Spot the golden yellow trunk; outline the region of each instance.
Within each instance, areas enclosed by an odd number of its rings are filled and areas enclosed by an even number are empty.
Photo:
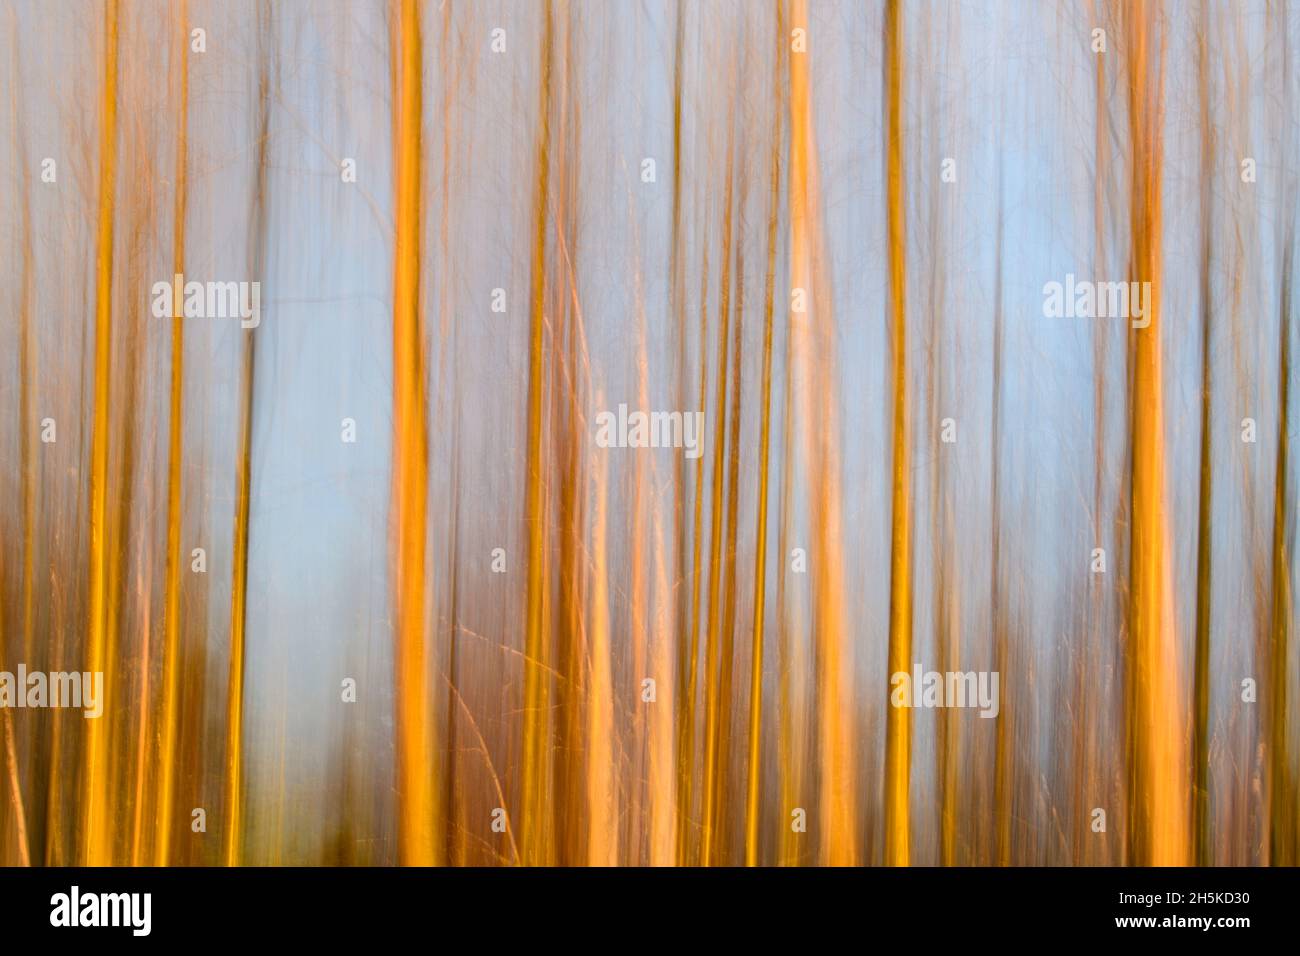
[[[1133,248],[1135,280],[1150,283],[1148,326],[1131,331],[1133,380],[1132,417],[1132,496],[1130,645],[1131,691],[1130,735],[1132,739],[1136,862],[1149,865],[1183,865],[1187,862],[1188,818],[1187,728],[1179,689],[1166,480],[1164,403],[1161,346],[1161,128],[1163,120],[1163,52],[1151,53],[1159,10],[1154,5],[1129,8],[1129,96],[1133,165]]]
[[[911,442],[907,379],[906,284],[906,241],[903,202],[903,167],[901,101],[902,73],[902,14],[900,0],[888,0],[884,28],[886,100],[887,218],[891,338],[893,369],[893,411],[892,520],[888,673],[910,672],[912,625],[911,559]],[[891,706],[887,709],[885,788],[885,863],[903,867],[910,863],[909,814],[910,746],[911,718],[908,708]]]
[[[393,17],[394,81],[394,145],[396,161],[393,352],[393,490],[397,624],[395,664],[397,724],[398,852],[401,865],[432,865],[439,862],[443,841],[435,836],[437,824],[429,660],[425,609],[428,464],[426,360],[420,299],[422,62],[418,0],[399,0]]]
[[[110,376],[111,360],[114,211],[117,147],[117,68],[118,0],[106,0],[104,69],[101,124],[95,302],[94,391],[90,476],[90,532],[88,628],[85,653],[87,671],[104,673],[105,717],[87,722],[84,752],[81,849],[80,858],[83,865],[98,866],[111,864],[111,825],[107,815],[111,784],[108,778],[108,724],[114,676],[107,654],[106,622],[112,611],[113,596],[107,590],[108,565],[107,508]]]

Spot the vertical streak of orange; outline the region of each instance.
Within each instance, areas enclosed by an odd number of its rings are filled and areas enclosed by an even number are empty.
[[[86,645],[86,669],[91,673],[103,672],[104,717],[87,722],[84,754],[81,859],[84,865],[99,866],[111,864],[111,838],[107,810],[109,791],[107,768],[108,722],[114,679],[106,653],[106,624],[111,596],[106,593],[108,545],[106,533],[112,309],[113,252],[117,146],[117,76],[118,0],[105,0],[105,41],[100,150],[98,230],[97,237],[94,367],[94,404],[90,472],[89,618]]]
[[[803,291],[808,311],[791,318],[792,354],[801,374],[797,390],[802,437],[811,488],[811,516],[818,759],[821,765],[819,842],[821,863],[839,866],[857,864],[860,853],[857,834],[856,777],[851,710],[852,655],[846,632],[842,562],[843,552],[836,395],[825,383],[835,381],[835,335],[829,283],[821,250],[819,181],[809,62],[813,49],[790,53],[791,162],[790,169],[791,249],[791,286]],[[806,28],[808,21],[806,0],[793,3],[791,23]]]
[[[425,614],[425,560],[427,517],[427,383],[419,288],[420,281],[422,66],[418,0],[397,0],[394,42],[395,55],[394,112],[396,166],[393,349],[394,484],[393,491],[397,625],[395,664],[397,742],[398,852],[401,865],[435,865],[441,841],[435,840],[435,795],[433,783],[433,745],[429,701],[429,669]]]
[[[1135,280],[1150,284],[1145,327],[1131,330],[1133,354],[1131,592],[1131,622],[1132,720],[1138,861],[1147,865],[1183,865],[1187,862],[1188,804],[1187,730],[1179,690],[1167,502],[1161,342],[1161,125],[1163,121],[1163,48],[1154,55],[1150,49],[1160,6],[1153,4],[1129,8],[1129,95],[1133,172],[1133,240]]]
[[[172,320],[167,496],[166,569],[164,608],[163,695],[161,722],[162,732],[159,766],[159,799],[156,823],[154,866],[166,866],[169,861],[175,787],[179,684],[181,559],[180,554],[182,460],[183,362],[184,350],[182,309],[175,308]],[[177,19],[177,66],[178,97],[176,173],[173,225],[173,271],[183,275],[186,204],[188,74],[187,46],[188,34],[187,0],[180,0]]]
[[[585,786],[590,820],[586,863],[592,866],[612,866],[618,863],[618,794],[615,786],[613,748],[613,705],[610,651],[607,540],[608,457],[597,455],[594,462],[595,497],[591,546],[592,578],[590,635],[591,633],[589,695],[587,704],[586,743],[588,754]]]
[[[544,393],[545,269],[547,207],[549,184],[553,12],[549,0],[543,9],[544,24],[540,58],[541,82],[531,280],[525,507],[528,547],[528,562],[525,611],[525,661],[523,767],[523,807],[521,825],[522,859],[525,866],[549,863],[549,826],[543,814],[547,791],[545,766],[549,744],[548,676],[545,672],[544,555],[545,536],[543,507],[542,454],[542,406]]]
[[[902,13],[900,0],[888,0],[885,15],[885,73],[887,108],[887,202],[891,338],[893,367],[893,442],[890,625],[888,655],[888,673],[910,672],[912,613],[911,576],[911,443],[907,380],[906,285],[905,263],[906,241],[903,202],[903,161],[901,103],[902,70]],[[887,711],[885,805],[886,829],[885,860],[888,865],[905,866],[910,862],[909,819],[910,739],[911,725],[909,708],[890,706]]]
[[[1278,433],[1274,483],[1274,511],[1272,545],[1272,601],[1269,640],[1271,710],[1267,737],[1269,754],[1269,863],[1273,866],[1294,866],[1300,848],[1300,810],[1288,748],[1289,650],[1293,604],[1291,578],[1293,566],[1288,533],[1294,513],[1289,487],[1291,462],[1289,415],[1291,362],[1291,289],[1292,255],[1288,252],[1282,267],[1281,300],[1279,314]]]
[[[734,135],[729,132],[725,168],[727,177],[723,202],[722,261],[720,283],[718,358],[718,377],[715,402],[717,419],[714,436],[707,621],[706,626],[704,701],[705,711],[701,864],[707,866],[715,864],[717,841],[716,824],[720,770],[718,760],[721,718],[718,688],[721,667],[719,643],[721,594],[720,579],[722,570],[724,469],[727,436],[726,389],[728,379],[729,321],[733,216],[734,150]]]
[[[782,12],[778,1],[776,8],[776,43],[773,76],[773,122],[771,131],[772,147],[769,159],[769,206],[765,287],[758,488],[754,567],[754,615],[752,632],[745,824],[745,865],[756,866],[759,861],[759,800],[761,783],[763,646],[766,603],[766,547],[767,543],[773,337],[773,330],[779,191],[780,182],[781,102],[780,62],[785,43]]]

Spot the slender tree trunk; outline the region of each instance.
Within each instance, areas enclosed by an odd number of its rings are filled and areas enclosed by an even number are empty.
[[[1198,73],[1200,89],[1202,147],[1201,168],[1201,209],[1202,233],[1201,256],[1201,372],[1199,496],[1197,542],[1197,574],[1193,701],[1194,705],[1193,772],[1194,794],[1193,839],[1194,860],[1199,867],[1213,865],[1213,849],[1210,839],[1209,799],[1209,718],[1212,526],[1213,485],[1212,480],[1212,394],[1211,390],[1213,205],[1211,184],[1214,170],[1214,131],[1211,125],[1209,59],[1208,4],[1201,4],[1202,21],[1198,47]]]
[[[1272,551],[1272,603],[1270,633],[1270,727],[1268,736],[1270,821],[1269,826],[1269,864],[1275,866],[1292,866],[1296,864],[1297,817],[1300,813],[1288,747],[1290,632],[1293,609],[1291,587],[1292,568],[1290,530],[1292,517],[1291,504],[1289,409],[1291,361],[1291,276],[1295,235],[1288,230],[1282,281],[1279,328],[1278,440],[1276,462]]]
[[[1163,121],[1163,37],[1160,7],[1153,4],[1128,9],[1129,98],[1133,168],[1133,247],[1135,280],[1148,285],[1146,326],[1132,329],[1132,502],[1129,677],[1132,682],[1130,725],[1133,759],[1136,862],[1148,865],[1182,865],[1187,862],[1188,808],[1187,738],[1177,684],[1178,674],[1166,484],[1163,366],[1161,352],[1161,128]]]
[[[109,550],[107,512],[110,379],[111,366],[114,217],[117,154],[118,0],[106,0],[104,74],[102,92],[95,306],[94,401],[90,471],[90,529],[88,629],[85,658],[88,672],[104,674],[104,707],[107,715],[115,681],[113,662],[107,656],[107,619],[112,612],[113,596],[107,588]],[[108,778],[108,719],[88,721],[85,733],[80,861],[85,865],[100,866],[112,863],[112,837],[108,809],[110,782]]]
[[[418,0],[397,0],[393,13],[394,87],[394,130],[396,161],[396,226],[393,333],[394,509],[397,645],[395,654],[397,723],[398,859],[402,865],[432,865],[440,861],[442,842],[435,837],[437,789],[434,785],[434,744],[431,730],[430,665],[425,604],[428,473],[427,395],[428,387],[420,288],[421,258],[422,120],[422,44]]]
[[[531,288],[525,506],[528,546],[528,559],[525,623],[525,665],[523,755],[523,811],[521,825],[522,858],[525,865],[547,865],[551,858],[548,814],[549,748],[549,679],[544,669],[547,641],[544,601],[545,567],[545,528],[542,435],[542,408],[545,391],[544,366],[547,217],[549,186],[553,28],[553,11],[549,0],[545,5],[540,61],[541,72]]]
[[[745,831],[745,865],[758,866],[761,848],[759,837],[762,740],[762,702],[766,600],[766,578],[773,341],[774,300],[779,209],[782,96],[780,79],[782,51],[786,48],[782,11],[778,2],[773,90],[774,110],[770,135],[772,143],[769,160],[769,206],[765,284],[757,504],[754,564],[754,603],[751,645],[750,702],[748,738]]]
[[[892,404],[892,514],[888,672],[892,674],[911,671],[912,618],[911,517],[911,439],[907,371],[906,280],[906,239],[903,200],[904,177],[902,133],[902,6],[900,0],[887,0],[884,27],[886,114],[886,145],[889,285],[893,387]],[[909,708],[892,706],[887,710],[885,788],[886,864],[905,867],[910,861],[909,795],[911,714]]]

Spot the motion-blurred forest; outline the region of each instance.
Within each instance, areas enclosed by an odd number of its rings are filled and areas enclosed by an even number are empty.
[[[1294,865],[1300,855],[1300,658],[1295,600],[1297,255],[1300,5],[1270,0],[0,0],[0,672],[104,672],[104,716],[63,708],[0,707],[0,864],[851,865]],[[595,418],[619,408],[704,414],[699,458],[676,448],[601,447]],[[998,673],[999,709],[891,706],[891,674],[914,671]],[[156,283],[260,283],[260,320],[154,311]],[[1046,287],[1070,281],[1149,284],[1143,319],[1049,315]]]

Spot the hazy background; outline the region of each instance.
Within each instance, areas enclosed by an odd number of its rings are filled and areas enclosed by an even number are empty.
[[[424,604],[438,863],[744,863],[753,621],[763,616],[758,863],[884,862],[894,398],[887,173],[886,5],[856,2],[429,2],[417,3],[422,63],[419,286],[428,464]],[[86,669],[98,233],[106,189],[113,199],[107,481],[108,771],[86,780],[84,720],[72,713],[9,711],[0,812],[0,863],[82,860],[84,801],[105,801],[111,863],[153,862],[159,829],[170,826],[171,864],[226,862],[229,761],[242,767],[238,863],[397,863],[402,794],[394,781],[393,325],[396,8],[378,0],[122,2],[118,13],[114,176],[102,182],[106,30],[103,0],[4,0],[0,32],[0,525],[2,669]],[[1300,13],[1289,2],[1130,4],[1033,2],[901,3],[901,200],[912,503],[912,659],[930,670],[1002,670],[999,720],[968,711],[913,711],[909,778],[911,863],[1140,863],[1130,827],[1135,726],[1127,696],[1132,335],[1122,319],[1045,319],[1044,282],[1133,278],[1132,21],[1145,22],[1159,94],[1164,445],[1179,748],[1193,760],[1199,540],[1208,527],[1208,863],[1296,862],[1298,758],[1294,462],[1279,470],[1279,436],[1296,437],[1280,398],[1281,340],[1294,336]],[[183,262],[187,280],[261,281],[262,320],[184,319],[176,754],[162,753],[172,322],[150,314],[149,286],[173,275],[180,116],[187,138]],[[594,414],[619,405],[705,412],[701,471],[679,451],[596,448]],[[813,332],[792,321],[792,116],[811,123]],[[242,729],[228,742],[242,400],[250,404]],[[764,411],[770,416],[766,551],[755,569]],[[527,651],[529,554],[543,556],[537,646]],[[1211,497],[1201,521],[1202,389],[1209,382]],[[530,731],[542,741],[541,789],[526,793],[522,765]],[[772,216],[772,386],[762,390]],[[840,732],[852,766],[832,779],[822,745]],[[524,706],[527,668],[544,684],[544,710]],[[528,458],[530,387],[540,413],[536,460]],[[176,781],[173,814],[158,818],[161,775]],[[806,101],[790,91],[795,57],[810,78]],[[537,515],[525,503],[530,467],[544,489]],[[808,810],[807,833],[789,833],[794,807]],[[792,572],[791,549],[806,549],[808,573]],[[790,51],[793,28],[807,30],[807,53]],[[1259,682],[1258,702],[1241,701],[1243,678]],[[539,321],[541,381],[529,373]],[[1095,547],[1106,548],[1107,573],[1091,574]],[[191,549],[206,550],[206,573],[190,571]],[[954,419],[956,444],[939,442],[942,419]],[[56,420],[57,442],[41,443],[42,419]],[[546,834],[521,850],[518,828]],[[205,53],[181,37],[205,29]],[[852,826],[829,824],[837,800]]]

